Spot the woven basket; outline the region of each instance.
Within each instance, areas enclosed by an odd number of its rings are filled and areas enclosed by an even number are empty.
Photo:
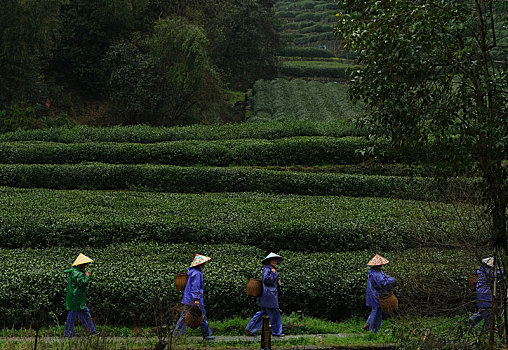
[[[186,326],[195,329],[201,325],[203,321],[203,314],[201,309],[197,306],[192,306],[188,311],[185,316],[185,322]]]
[[[398,301],[397,297],[393,294],[393,292],[388,293],[390,294],[383,295],[379,295],[379,301],[381,309],[386,313],[390,314],[394,312],[394,311],[398,309]]]
[[[468,283],[470,288],[474,290],[476,290],[476,286],[478,279],[478,275],[475,271],[473,274],[473,272],[469,274],[468,279]]]
[[[175,275],[175,284],[176,288],[180,291],[183,291],[185,288],[188,280],[188,276],[187,273],[179,273]]]
[[[246,292],[247,296],[259,297],[262,293],[262,283],[259,279],[251,278],[250,278],[246,286]]]

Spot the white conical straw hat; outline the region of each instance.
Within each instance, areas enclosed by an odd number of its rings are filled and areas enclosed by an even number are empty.
[[[212,258],[208,257],[198,254],[197,253],[190,267],[193,267],[206,263],[206,262],[212,260],[210,259]]]
[[[377,254],[368,262],[367,266],[378,266],[386,264],[390,263],[389,262],[388,260]]]
[[[278,259],[278,261],[279,263],[283,261],[284,259],[283,257],[272,252],[269,255],[264,258],[262,262],[264,265],[268,264],[268,261],[274,258]]]
[[[482,263],[483,263],[491,267],[495,266],[494,265],[494,257],[489,257],[482,259]]]
[[[80,253],[72,265],[72,266],[76,266],[84,264],[87,264],[92,262],[94,261],[90,258],[81,253]]]

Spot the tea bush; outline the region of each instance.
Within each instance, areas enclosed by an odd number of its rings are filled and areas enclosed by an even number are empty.
[[[163,243],[204,242],[216,244],[225,243],[237,243],[273,250],[287,249],[297,251],[317,252],[350,251],[369,249],[392,250],[419,244],[412,238],[419,234],[432,234],[423,223],[432,220],[447,223],[452,228],[454,223],[441,208],[428,212],[422,212],[423,203],[380,198],[330,197],[285,195],[281,196],[248,193],[234,194],[185,194],[126,192],[30,190],[0,187],[0,205],[2,212],[0,219],[0,246],[10,248],[64,246],[102,246],[123,242],[157,241]]]
[[[298,47],[292,46],[294,47],[286,47],[280,52],[280,56],[289,57],[309,57],[314,58],[319,57],[330,58],[334,57],[333,51],[329,50],[321,49],[314,47]],[[294,22],[296,23],[291,23],[286,26],[288,26],[291,24],[295,26],[299,26],[299,28],[306,27],[312,24],[314,22]]]
[[[145,125],[103,127],[77,126],[70,128],[53,128],[34,130],[20,130],[0,135],[0,142],[19,141],[40,141],[70,143],[103,142],[144,143],[185,140],[218,140],[241,139],[274,139],[298,136],[327,136],[336,137],[365,135],[366,132],[355,128],[352,122],[348,120],[335,118],[334,120],[323,121],[303,120],[294,120],[281,122],[266,121],[251,123],[216,125],[194,125],[182,127],[153,127]]]
[[[226,166],[231,164],[246,165],[294,165],[351,164],[360,162],[369,158],[369,154],[363,154],[359,152],[372,146],[371,142],[361,138],[298,137],[272,140],[257,140],[187,141],[162,142],[150,144],[128,143],[86,143],[68,144],[39,142],[33,143],[0,143],[0,163],[9,164],[72,164],[84,162],[97,162],[121,164],[141,164],[148,163],[157,164],[190,165],[199,164],[217,166]],[[388,154],[390,149],[381,149],[388,146],[380,146],[379,152]],[[392,151],[391,155],[396,156]]]
[[[332,174],[279,171],[243,168],[178,167],[162,165],[130,165],[88,164],[70,165],[36,164],[32,165],[17,164],[0,166],[0,186],[6,186],[32,188],[46,188],[66,190],[72,189],[123,190],[135,189],[145,191],[191,193],[218,192],[255,192],[277,194],[319,195],[365,197],[386,197],[423,200],[440,200],[442,193],[436,189],[433,178],[367,175]],[[460,185],[458,191],[466,185],[477,189],[481,180],[474,178],[455,179],[451,184],[450,191],[454,191],[454,186]]]
[[[293,64],[296,61],[286,61],[280,69],[280,74],[284,76],[301,78],[304,77],[322,77],[338,79],[343,79],[349,77],[354,67],[350,66],[325,67],[305,66]]]
[[[209,318],[217,320],[238,316],[248,317],[258,310],[257,299],[245,296],[245,285],[249,278],[260,276],[261,261],[269,250],[236,245],[169,245],[137,243],[117,245],[104,248],[65,248],[8,250],[1,249],[0,270],[0,324],[4,327],[29,325],[35,314],[54,312],[62,323],[65,319],[65,293],[68,276],[63,272],[81,251],[95,260],[90,266],[92,281],[88,291],[87,304],[98,324],[121,325],[148,325],[155,324],[154,303],[170,306],[180,303],[183,293],[176,290],[173,280],[175,273],[185,271],[196,252],[213,258],[204,269],[205,281],[205,304]],[[354,314],[365,315],[366,262],[378,251],[368,251],[343,253],[298,253],[287,250],[279,251],[286,259],[278,268],[281,282],[280,307],[284,315],[301,310],[305,315],[334,320],[341,320]],[[409,304],[431,305],[446,300],[451,308],[475,299],[467,284],[467,275],[476,265],[474,257],[465,252],[428,249],[382,254],[392,262],[385,267],[386,272],[396,278],[396,291],[402,311]],[[424,306],[420,312],[424,314],[428,311]]]
[[[259,80],[254,84],[252,101],[253,109],[253,115],[247,120],[258,122],[272,120],[284,121],[293,120],[318,120],[325,121],[340,118],[348,119],[356,117],[360,111],[359,107],[352,105],[348,97],[347,90],[347,86],[331,83],[323,83],[316,81],[307,81],[300,79],[288,80],[280,78],[271,81],[263,80]],[[329,65],[336,66],[341,64],[334,62],[324,62],[325,65]],[[287,64],[305,65],[307,63],[297,62],[287,62]]]

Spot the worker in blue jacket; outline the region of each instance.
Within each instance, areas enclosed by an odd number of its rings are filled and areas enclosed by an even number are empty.
[[[386,293],[387,289],[395,283],[394,278],[386,274],[381,271],[382,266],[389,263],[389,261],[381,256],[377,254],[371,259],[367,265],[372,267],[368,271],[368,276],[366,294],[366,305],[371,307],[371,312],[363,328],[368,331],[371,331],[377,333],[380,327],[382,319],[382,309],[380,308],[379,295]]]
[[[204,278],[202,270],[206,262],[210,261],[212,258],[197,254],[196,255],[191,265],[188,269],[187,275],[189,276],[184,292],[184,295],[181,303],[184,304],[184,309],[177,323],[173,332],[174,335],[182,335],[186,328],[185,321],[185,317],[190,308],[195,305],[201,308],[203,315],[203,321],[200,328],[203,339],[207,340],[211,340],[215,339],[208,324],[206,316],[206,311],[204,305]]]
[[[271,326],[273,336],[278,337],[285,336],[282,332],[282,324],[279,307],[278,298],[278,289],[281,283],[278,279],[278,273],[275,267],[283,261],[283,257],[274,253],[270,253],[262,262],[263,263],[262,272],[262,280],[263,290],[257,305],[262,308],[251,319],[246,327],[246,334],[249,335],[254,336],[256,332],[262,325],[262,315],[269,315]]]
[[[476,296],[478,311],[471,316],[469,320],[471,327],[475,327],[483,320],[485,320],[485,326],[489,325],[491,316],[492,300],[492,295],[490,286],[494,280],[494,257],[488,257],[481,260],[483,261],[477,271],[478,279],[476,285]],[[498,277],[502,274],[498,269],[497,273]]]

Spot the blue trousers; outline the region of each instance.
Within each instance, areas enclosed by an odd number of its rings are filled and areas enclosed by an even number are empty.
[[[276,336],[280,336],[282,333],[282,324],[281,319],[280,312],[278,308],[267,308],[263,307],[262,309],[255,314],[246,326],[246,330],[253,334],[257,332],[257,330],[261,327],[262,323],[262,315],[268,315],[270,319],[270,323],[272,328],[272,335]]]
[[[491,315],[491,309],[489,308],[479,308],[479,310],[470,317],[469,320],[471,327],[475,327],[483,320],[485,320],[484,326],[487,327],[489,326]]]
[[[64,332],[64,336],[69,337],[74,337],[74,326],[76,318],[77,317],[80,319],[81,323],[87,332],[94,333],[96,332],[96,330],[92,320],[90,312],[87,306],[83,310],[73,311],[69,311],[66,323]]]
[[[191,306],[187,305],[186,305],[178,321],[177,322],[173,331],[173,335],[181,335],[185,332],[186,328],[185,321],[185,317]],[[207,337],[212,335],[212,332],[207,321],[206,315],[206,311],[204,307],[200,305],[203,315],[203,321],[200,327],[201,334],[203,338]]]
[[[382,319],[382,309],[379,307],[372,307],[371,313],[370,314],[366,322],[366,325],[368,325],[370,331],[377,333],[380,327]]]

